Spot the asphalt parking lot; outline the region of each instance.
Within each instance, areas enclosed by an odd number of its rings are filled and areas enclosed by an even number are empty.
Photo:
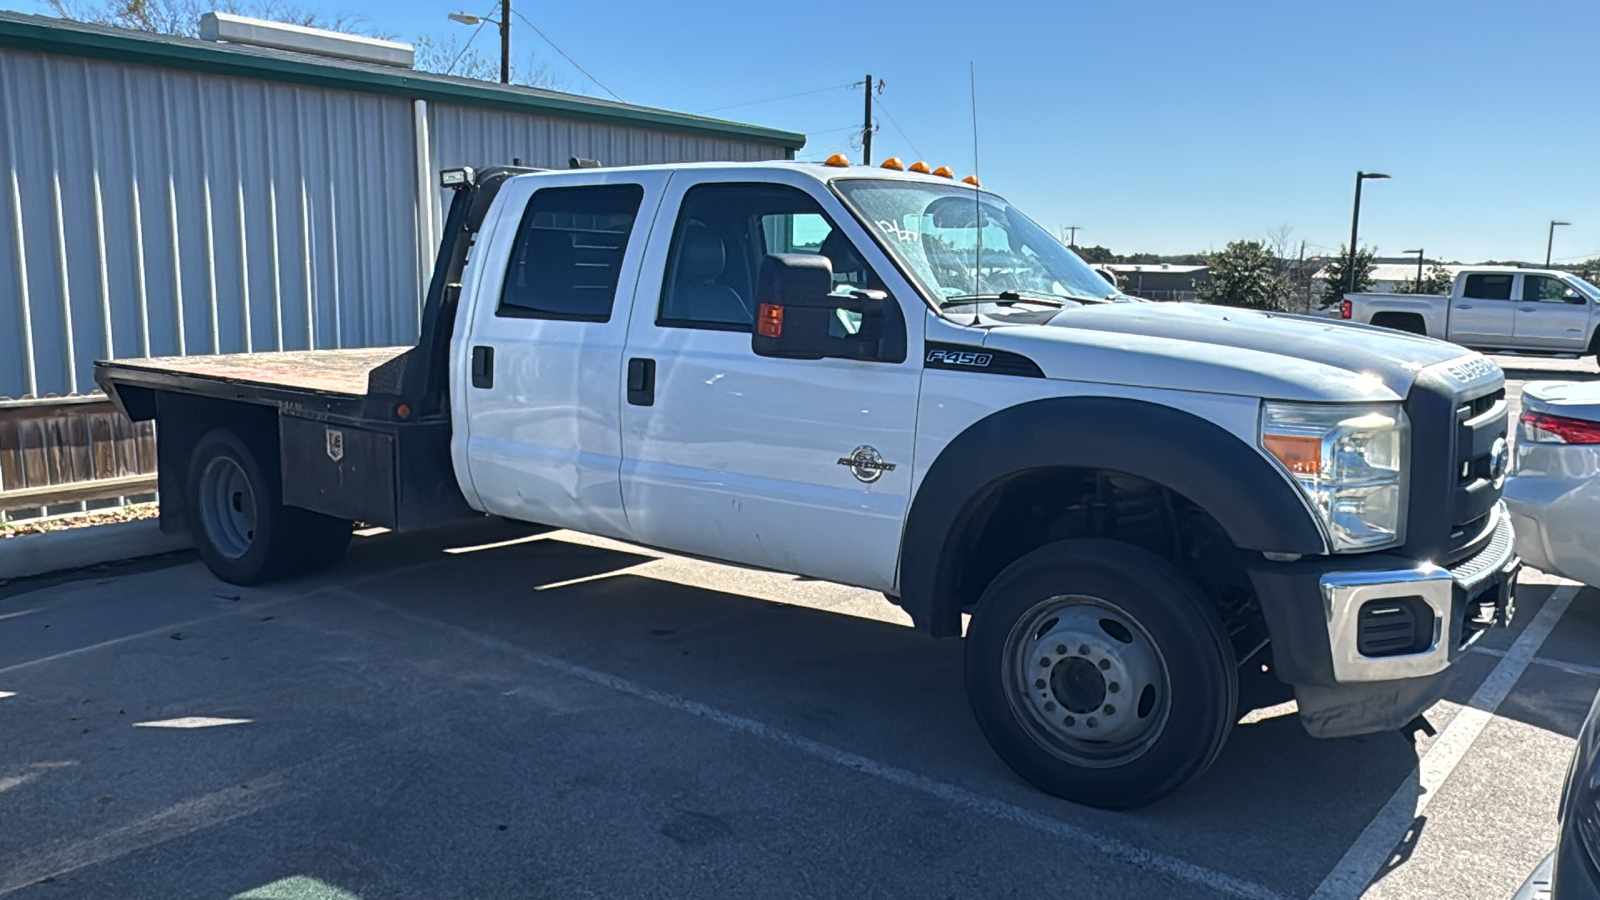
[[[1527,573],[1514,628],[1492,634],[1463,663],[1448,697],[1427,715],[1438,734],[1312,741],[1284,707],[1249,714],[1217,765],[1194,786],[1146,810],[1117,814],[1073,806],[1029,789],[991,753],[965,707],[958,642],[924,639],[878,594],[807,580],[680,559],[577,535],[490,522],[441,534],[360,536],[343,565],[325,575],[257,589],[223,585],[189,555],[0,586],[0,897],[245,898],[252,900],[375,900],[379,898],[835,896],[1002,897],[1507,898],[1555,839],[1554,811],[1576,731],[1600,684],[1600,592]],[[1594,362],[1500,359],[1514,380],[1596,374]]]

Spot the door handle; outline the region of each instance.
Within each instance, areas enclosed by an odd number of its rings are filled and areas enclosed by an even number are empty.
[[[1469,304],[1458,304],[1454,307],[1457,309],[1469,309],[1474,308]]]
[[[652,406],[654,401],[655,369],[655,359],[637,357],[628,359],[627,378],[627,400],[629,404],[643,406]]]
[[[1518,311],[1525,312],[1533,312],[1537,310],[1537,306],[1522,306],[1518,307]]]
[[[471,382],[473,387],[487,389],[493,386],[494,375],[493,370],[494,348],[490,346],[480,345],[472,347],[471,368]]]

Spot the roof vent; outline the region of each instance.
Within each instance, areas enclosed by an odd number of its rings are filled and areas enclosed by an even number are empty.
[[[408,44],[218,12],[208,12],[200,18],[200,35],[203,40],[255,46],[410,69],[414,67],[414,48]]]

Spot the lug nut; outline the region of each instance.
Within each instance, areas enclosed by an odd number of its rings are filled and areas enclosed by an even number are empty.
[[[1101,659],[1099,663],[1099,667],[1102,671],[1107,670],[1111,667],[1111,663],[1109,659]]]
[[[1063,724],[1070,727],[1075,726],[1076,720],[1074,716],[1069,715],[1063,718]]]
[[[1069,649],[1063,644],[1058,644],[1055,649],[1056,655],[1066,655]]]
[[[1037,679],[1035,683],[1035,688],[1042,690],[1047,687],[1047,682],[1043,679]]]
[[[1043,668],[1049,668],[1051,664],[1050,660],[1047,658],[1041,658],[1039,661],[1039,665]]]
[[[1114,681],[1107,684],[1107,690],[1111,693],[1117,693],[1120,689],[1120,684]]]
[[[1090,647],[1085,644],[1079,646],[1079,654],[1085,656],[1089,655],[1090,651]]]
[[[1086,721],[1087,726],[1091,728],[1097,727],[1098,723],[1097,719],[1094,717],[1089,717]]]
[[[1046,712],[1053,712],[1056,708],[1056,704],[1052,701],[1047,701],[1044,706]]]
[[[1115,715],[1115,708],[1112,704],[1108,704],[1103,707],[1102,712],[1107,715]]]

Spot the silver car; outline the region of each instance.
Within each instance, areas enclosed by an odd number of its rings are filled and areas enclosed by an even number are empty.
[[[1589,585],[1600,586],[1600,382],[1566,382],[1544,381],[1525,384],[1522,395],[1523,411],[1519,425],[1513,469],[1505,485],[1504,498],[1513,517],[1517,552],[1529,566]]]

